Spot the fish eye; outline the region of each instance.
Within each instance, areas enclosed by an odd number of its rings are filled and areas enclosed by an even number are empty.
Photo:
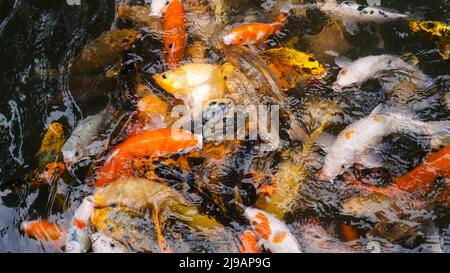
[[[125,44],[129,43],[130,40],[127,38],[126,38],[122,40],[122,43]]]
[[[75,154],[76,157],[80,156],[79,155],[79,151],[76,151]]]
[[[430,29],[435,27],[435,24],[431,22],[429,22],[428,24],[427,22],[426,28]]]
[[[114,228],[110,225],[108,225],[107,230],[111,232],[115,231],[114,230]]]
[[[162,76],[163,79],[167,79],[167,74],[165,73],[163,73]]]

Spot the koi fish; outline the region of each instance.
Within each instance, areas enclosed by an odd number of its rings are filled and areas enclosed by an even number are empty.
[[[360,5],[351,1],[345,1],[340,4],[334,1],[329,1],[323,4],[320,8],[321,11],[326,14],[335,19],[342,21],[346,27],[348,31],[352,34],[356,32],[357,28],[356,23],[370,23],[381,24],[386,22],[400,20],[404,20],[410,17],[406,15],[388,11],[384,9],[372,6],[368,6]]]
[[[241,25],[227,32],[222,38],[223,43],[226,45],[256,45],[264,43],[272,36],[278,33],[285,24],[288,17],[284,14],[280,14],[276,20],[272,23],[268,24],[262,23],[250,23]]]
[[[340,133],[327,154],[323,168],[319,173],[319,178],[326,181],[332,181],[337,176],[343,172],[343,169],[360,160],[365,158],[370,150],[377,146],[381,142],[384,137],[396,132],[414,133],[432,135],[436,133],[450,129],[450,121],[432,122],[424,122],[415,120],[404,114],[389,112],[391,113],[379,114],[380,106],[373,111],[371,115],[356,122],[350,125]],[[365,166],[368,167],[380,167],[378,166]]]
[[[279,78],[281,87],[284,89],[294,88],[300,79],[301,78],[309,80],[320,78],[326,74],[326,70],[314,57],[314,55],[298,51],[294,49],[280,47],[282,48],[275,48],[264,51],[260,55],[263,59],[267,61],[269,66]]]
[[[414,169],[410,172],[400,177],[395,179],[394,181],[398,188],[410,192],[418,192],[424,194],[428,193],[432,189],[434,185],[434,181],[439,177],[443,177],[447,176],[450,172],[450,146],[445,147],[437,152],[429,154],[426,158],[425,162]]]
[[[20,227],[22,231],[28,235],[40,240],[48,241],[54,245],[58,247],[62,246],[64,241],[65,233],[63,229],[57,224],[46,220],[36,220],[32,221],[26,221],[21,223]]]
[[[89,237],[90,223],[90,218],[94,210],[93,196],[89,196],[84,198],[81,204],[76,211],[71,221],[71,226],[68,233],[66,240],[65,247],[65,252],[70,253],[84,253],[88,251],[91,245]]]
[[[278,219],[272,215],[261,210],[252,208],[246,208],[244,212],[244,216],[250,221],[253,231],[257,234],[258,238],[262,241],[262,245],[269,250],[274,253],[300,253],[302,252],[299,244],[296,238],[292,234],[285,224]]]
[[[421,34],[426,37],[435,42],[439,50],[439,53],[442,57],[445,60],[449,59],[450,53],[450,25],[445,24],[438,21],[413,21],[409,23],[409,28],[415,33]]]
[[[57,157],[60,152],[64,142],[64,133],[63,126],[57,122],[53,122],[49,127],[43,138],[40,148],[36,155],[39,159],[40,166],[44,166],[52,162],[56,161]]]
[[[185,104],[190,107],[199,106],[203,106],[203,103],[215,99],[222,99],[225,93],[225,83],[221,71],[221,67],[217,65],[202,63],[192,63],[183,65],[176,69],[153,75],[153,78],[159,86],[179,99],[183,100]]]
[[[339,73],[336,81],[333,85],[333,89],[338,92],[344,88],[353,87],[359,87],[368,80],[374,78],[380,79],[385,75],[382,72],[388,71],[401,72],[405,74],[418,88],[425,88],[429,78],[414,66],[402,60],[400,57],[391,55],[380,55],[378,56],[371,56],[363,57],[353,62],[343,57],[337,58],[336,62],[342,69]],[[397,83],[389,82],[384,86],[387,88]],[[398,82],[398,79],[393,80]]]
[[[183,58],[184,52],[186,45],[185,15],[184,8],[180,0],[171,0],[165,9],[163,16],[163,27],[164,33],[163,40],[164,44],[165,64],[169,67],[175,67]]]
[[[92,251],[95,253],[126,253],[129,251],[128,250],[123,244],[116,240],[105,235],[104,233],[100,232],[96,232],[91,235],[90,238],[92,246]]]
[[[164,156],[181,152],[185,152],[193,149],[201,144],[201,138],[181,129],[175,129],[165,128],[151,131],[145,131],[131,137],[114,147],[108,157],[103,167],[99,168],[96,173],[97,177],[96,182],[96,187],[102,187],[120,177],[121,175],[130,176],[132,169],[131,161],[133,158],[147,156]]]
[[[75,164],[88,157],[96,154],[101,151],[97,148],[102,148],[103,145],[94,145],[93,139],[98,135],[99,129],[105,117],[106,111],[104,111],[96,115],[89,116],[83,120],[79,122],[73,131],[70,137],[67,139],[62,148],[62,152],[65,162],[69,167]]]

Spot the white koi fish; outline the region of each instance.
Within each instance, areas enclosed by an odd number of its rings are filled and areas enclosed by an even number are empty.
[[[260,241],[265,248],[269,250],[273,253],[302,253],[301,248],[297,240],[283,222],[278,219],[272,215],[268,213],[258,209],[252,208],[246,208],[244,212],[244,216],[250,221],[252,229],[257,235]]]
[[[387,82],[384,86],[386,88],[390,88],[399,83],[403,76],[410,80],[420,88],[425,88],[430,81],[430,79],[417,68],[401,59],[400,57],[392,55],[379,55],[377,56],[371,56],[363,57],[353,62],[345,57],[340,57],[336,58],[336,64],[343,68],[339,73],[336,81],[333,85],[333,89],[336,91],[340,91],[344,88],[353,87],[359,87],[364,83],[370,79],[382,79],[388,76],[384,72],[391,71],[400,74],[396,79]]]
[[[98,134],[99,128],[103,121],[105,116],[106,110],[96,115],[92,115],[79,122],[69,138],[65,142],[61,150],[64,158],[65,163],[70,166],[88,157],[96,154],[100,151],[103,146],[101,143],[97,143],[93,141]]]
[[[67,235],[66,239],[65,248],[65,252],[70,253],[84,253],[88,251],[91,245],[90,244],[89,231],[90,233],[90,218],[92,214],[94,209],[93,196],[89,196],[84,198],[81,204],[75,213],[71,221],[71,226]]]
[[[321,180],[328,181],[333,181],[336,176],[340,175],[343,171],[354,163],[364,161],[362,158],[366,157],[374,148],[380,144],[383,138],[393,133],[399,132],[419,134],[432,135],[438,133],[450,131],[450,121],[430,122],[424,122],[416,120],[402,113],[389,113],[379,114],[380,107],[377,107],[370,116],[362,119],[350,125],[341,132],[331,147],[329,152],[326,157],[324,165],[318,176]]]
[[[95,253],[127,253],[128,251],[126,247],[121,243],[105,235],[104,233],[100,232],[96,232],[91,235],[90,238],[92,246],[92,251]]]
[[[324,13],[335,19],[342,21],[346,27],[348,31],[352,34],[358,30],[357,23],[370,23],[381,24],[386,22],[399,20],[403,19],[407,19],[410,17],[406,15],[388,11],[384,9],[372,6],[368,6],[360,5],[354,2],[350,1],[345,1],[341,3],[337,3],[337,2],[333,0],[321,5],[320,10]]]

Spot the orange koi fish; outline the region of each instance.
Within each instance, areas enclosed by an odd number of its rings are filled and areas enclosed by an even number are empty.
[[[101,187],[119,178],[121,175],[130,176],[132,169],[132,158],[148,156],[153,157],[164,156],[177,153],[183,151],[189,150],[196,147],[201,141],[198,137],[189,132],[179,129],[164,128],[151,131],[145,131],[132,136],[112,149],[111,153],[108,157],[104,166],[97,170],[97,175],[96,186]]]
[[[33,221],[26,221],[22,223],[20,227],[22,231],[28,235],[40,240],[48,241],[54,245],[61,248],[64,242],[65,233],[61,227],[55,223],[45,220],[35,220]]]
[[[434,181],[439,177],[444,177],[448,175],[450,171],[450,146],[445,147],[437,152],[429,154],[426,159],[424,163],[420,165],[410,172],[396,179],[395,180],[395,184],[401,189],[405,191],[422,193],[424,194],[428,192],[432,189],[434,185]]]
[[[164,33],[163,40],[164,44],[165,60],[165,64],[170,67],[175,67],[183,58],[186,42],[185,17],[185,13],[184,8],[180,0],[172,0],[167,6],[163,15],[163,25]]]
[[[287,17],[285,14],[280,14],[276,20],[272,23],[268,24],[262,23],[254,23],[244,24],[237,27],[231,30],[225,35],[222,38],[225,45],[255,45],[265,43],[269,37],[275,34],[280,31],[285,24]]]

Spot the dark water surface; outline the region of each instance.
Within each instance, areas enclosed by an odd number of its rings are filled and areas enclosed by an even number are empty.
[[[0,225],[0,252],[51,252],[56,251],[19,232],[19,224],[25,220],[41,218],[57,221],[61,224],[68,224],[81,198],[91,189],[83,183],[83,175],[74,175],[65,183],[32,189],[25,184],[18,184],[12,189],[8,186],[11,181],[19,181],[23,176],[37,167],[36,153],[46,130],[51,122],[58,121],[64,125],[66,138],[82,117],[96,113],[105,106],[108,97],[113,97],[114,90],[105,90],[103,98],[92,103],[87,96],[79,97],[68,88],[65,72],[69,61],[81,51],[84,45],[96,38],[103,32],[115,26],[115,1],[102,0],[82,1],[81,6],[70,6],[64,1],[50,1],[0,0],[0,127]],[[436,80],[435,91],[415,103],[413,107],[422,120],[444,120],[450,117],[441,102],[444,93],[450,90],[450,62],[442,60],[432,42],[411,35],[406,24],[400,22],[381,25],[378,31],[384,42],[384,48],[378,47],[371,33],[365,32],[358,36],[347,37],[353,48],[345,55],[353,59],[363,56],[382,53],[400,55],[411,53],[420,60],[419,67],[426,74]],[[358,91],[340,94],[333,93],[330,88],[338,69],[333,63],[326,63],[331,73],[324,81],[308,87],[299,88],[299,92],[290,97],[291,107],[302,110],[308,102],[340,98],[340,103],[347,113],[328,131],[335,134],[357,119],[365,116],[384,99],[376,84],[369,83]],[[427,145],[405,136],[391,136],[383,141],[382,148],[387,169],[395,176],[403,174],[418,164],[425,153],[430,151]],[[383,6],[400,12],[413,14],[419,18],[450,23],[450,2],[443,0],[382,0]],[[293,35],[299,36],[298,50],[308,51],[306,37],[319,33],[328,18],[317,11],[309,11],[306,17],[292,18],[283,34],[288,38]],[[323,195],[319,198],[317,192],[310,194],[305,188],[304,201],[313,213],[318,214],[330,227],[345,220],[336,213],[339,206],[333,192],[320,191]],[[450,230],[447,211],[437,217],[438,221],[430,229],[438,229],[435,233],[443,251],[450,252]],[[262,15],[266,12],[262,7],[270,6],[271,1],[248,0],[233,8],[231,15],[240,18],[246,13]],[[389,245],[391,251],[427,251],[429,238],[413,244]],[[314,187],[317,182],[310,178],[309,187]],[[156,42],[149,47],[157,48],[162,45]],[[366,223],[360,222],[360,229],[364,230]],[[290,222],[295,227],[295,221]]]

